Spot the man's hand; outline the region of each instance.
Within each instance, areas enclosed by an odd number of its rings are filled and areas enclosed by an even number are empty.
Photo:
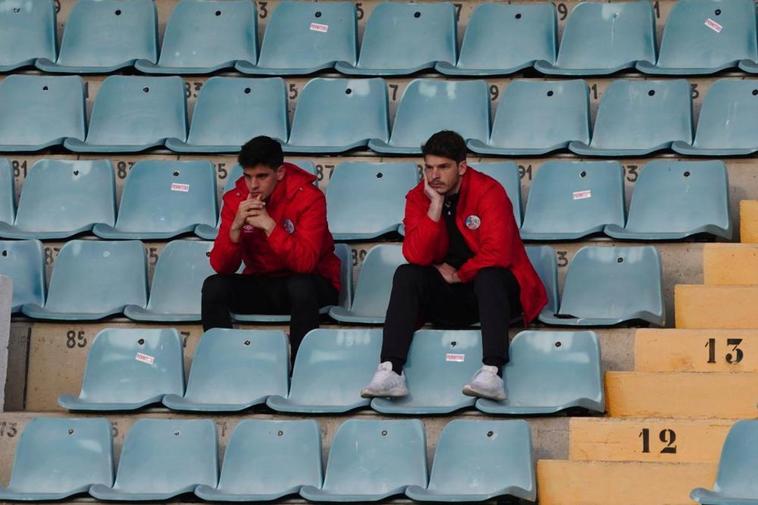
[[[448,284],[453,284],[461,282],[456,269],[450,265],[446,263],[441,263],[443,264],[435,265],[435,267],[443,278]]]
[[[444,195],[440,194],[431,187],[427,178],[423,175],[424,181],[424,193],[430,201],[430,205],[427,213],[429,218],[436,222],[440,220],[442,212],[442,208],[444,203]]]
[[[245,223],[265,232],[268,237],[270,235],[277,223],[269,215],[265,207],[265,203],[261,202],[264,205],[259,208],[254,208],[250,213],[246,219]]]
[[[259,198],[261,197],[253,198],[249,193],[248,196],[239,206],[233,222],[230,228],[230,238],[233,243],[238,243],[242,227],[247,224],[265,230],[268,236],[275,225],[275,223],[268,214],[265,208],[266,203]]]

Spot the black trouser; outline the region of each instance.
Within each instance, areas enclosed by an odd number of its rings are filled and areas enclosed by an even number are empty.
[[[426,322],[445,327],[464,327],[481,321],[483,353],[483,363],[500,368],[508,361],[508,330],[510,322],[522,313],[519,299],[520,289],[517,281],[510,269],[493,267],[481,269],[470,283],[448,284],[434,266],[426,267],[407,264],[399,267],[394,274],[392,290],[384,327],[381,361],[392,361],[393,370],[400,373],[405,362],[414,332],[418,327]]]
[[[209,276],[204,282],[202,290],[202,322],[204,330],[215,328],[232,328],[232,321],[230,313],[247,314],[287,314],[291,315],[290,330],[291,357],[293,361],[302,340],[307,332],[319,327],[319,309],[324,306],[338,304],[338,292],[328,280],[318,274],[294,274],[286,276],[273,276],[232,274]]]

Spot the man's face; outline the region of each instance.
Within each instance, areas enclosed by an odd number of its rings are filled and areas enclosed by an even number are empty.
[[[273,192],[278,182],[283,179],[285,172],[283,165],[275,169],[263,164],[259,164],[254,167],[243,167],[243,174],[246,185],[252,197],[263,200],[267,200]]]
[[[467,166],[465,161],[459,163],[451,159],[433,155],[426,155],[424,158],[424,176],[432,188],[438,193],[442,195],[453,194],[459,190],[461,179],[467,170]]]

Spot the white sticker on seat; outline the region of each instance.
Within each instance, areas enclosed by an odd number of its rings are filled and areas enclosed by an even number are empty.
[[[579,200],[588,199],[592,197],[592,193],[591,190],[585,190],[581,191],[572,192],[573,200]]]
[[[704,24],[709,28],[717,33],[720,33],[723,29],[722,25],[710,18],[707,18]]]
[[[323,33],[327,33],[329,28],[328,25],[316,23],[311,23],[310,25],[310,29],[311,31],[315,31]]]
[[[465,358],[465,354],[446,353],[446,361],[449,362],[464,362]]]
[[[155,361],[155,357],[139,352],[138,352],[135,357],[136,360],[146,364],[153,365]]]
[[[188,192],[189,192],[190,188],[189,184],[176,183],[172,183],[171,186],[171,191]]]

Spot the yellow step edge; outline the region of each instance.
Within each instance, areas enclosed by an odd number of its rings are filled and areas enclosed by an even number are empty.
[[[740,219],[740,239],[742,243],[758,243],[758,200],[742,200],[739,205]]]
[[[719,329],[758,329],[758,286],[721,286],[689,285],[681,284],[675,286],[675,328],[700,329],[710,328]]]
[[[704,284],[709,285],[758,285],[758,244],[713,243],[704,245],[703,256],[703,262]]]

